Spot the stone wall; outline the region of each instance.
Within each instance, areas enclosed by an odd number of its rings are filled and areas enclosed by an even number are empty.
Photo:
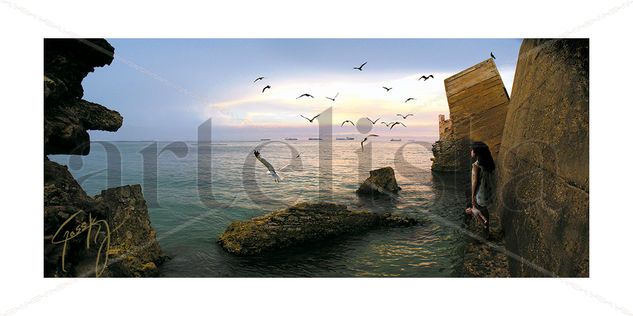
[[[589,55],[589,40],[566,39],[562,40],[524,40],[520,52],[498,160],[498,196],[497,211],[501,214],[507,249],[525,259],[521,261],[514,260],[510,261],[510,273],[515,276],[588,276],[589,270]]]

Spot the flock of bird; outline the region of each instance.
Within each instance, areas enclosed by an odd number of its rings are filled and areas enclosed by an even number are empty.
[[[381,124],[383,124],[391,130],[396,126],[399,125],[406,127],[405,123],[398,121],[394,121],[388,122],[382,121]],[[418,78],[418,81],[422,80],[426,81],[435,77],[432,73],[428,75],[423,75]],[[312,94],[308,93],[304,93],[300,95],[295,99],[310,98],[315,98]],[[310,118],[303,115],[299,115],[310,123],[313,123],[315,119],[319,117],[319,115]],[[340,93],[337,92],[333,97],[326,96],[325,98],[333,102],[336,101]],[[343,121],[340,126],[342,127],[347,123],[353,126],[357,126],[353,121],[348,119]],[[364,67],[367,63],[367,60],[359,66],[351,68],[362,72]],[[399,114],[395,115],[398,116],[405,120],[409,117],[415,115],[411,113],[406,114]],[[270,85],[265,85],[261,91],[263,93],[272,88]],[[263,81],[267,77],[261,76],[256,78],[253,82]],[[394,88],[390,87],[383,86],[382,88],[388,93]],[[411,101],[415,101],[416,99],[412,97],[409,97],[403,101],[407,103]],[[368,116],[367,118],[374,126],[381,118],[375,120],[371,120]],[[367,139],[367,137],[361,142],[361,149],[364,150],[363,144]],[[376,137],[379,135],[373,134],[367,136],[369,137]]]
[[[273,166],[261,156],[259,152],[255,150],[254,154],[257,159],[268,169],[269,173],[273,178],[275,182],[279,182],[281,179],[276,172]],[[396,121],[388,122],[382,121],[379,123],[383,124],[391,130],[397,125],[400,125],[406,128],[406,125],[400,121]],[[380,137],[376,134],[369,134],[360,142],[361,150],[364,151],[364,143],[371,137]],[[434,79],[433,73],[428,75],[423,75],[418,78],[418,81],[422,80],[426,81],[430,79]],[[301,115],[299,116],[311,123],[321,115],[318,114],[311,118]],[[314,96],[308,93],[303,93],[295,99],[308,98],[315,98]],[[403,114],[399,114],[395,115],[398,116],[405,120],[409,117],[415,115],[411,113]],[[367,62],[367,61],[356,67],[351,68],[362,72]],[[341,127],[348,123],[354,126],[356,126],[354,122],[348,119],[341,122]],[[335,102],[339,95],[338,91],[334,97],[324,97],[333,102]],[[373,126],[382,118],[380,118],[373,120],[368,117],[365,118],[370,121]],[[271,89],[271,85],[265,85],[261,91],[263,93],[267,90]],[[263,81],[266,77],[261,76],[255,79],[254,82]],[[383,86],[382,88],[388,93],[394,88]],[[409,97],[403,102],[405,103],[416,100],[415,98]],[[493,59],[497,59],[491,51],[490,56]],[[295,157],[298,158],[300,154]]]

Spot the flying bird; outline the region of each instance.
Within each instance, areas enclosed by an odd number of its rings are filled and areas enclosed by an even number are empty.
[[[361,142],[361,148],[363,152],[364,150],[364,142],[368,140],[369,137],[377,137],[380,135],[374,134],[369,134],[368,136],[364,138]]]
[[[358,67],[354,67],[353,69],[357,69],[357,70],[361,71],[364,69],[362,69],[365,65],[366,64],[368,63],[366,62],[363,63],[363,64]]]
[[[434,77],[432,74],[427,76],[423,75],[418,79],[418,81],[422,79],[424,79],[424,81],[426,81],[431,78],[435,78]]]
[[[306,93],[305,93],[296,98],[297,99],[304,97],[309,97],[313,98],[315,97],[310,94]]]
[[[383,122],[380,123],[383,124],[387,126],[388,127],[394,122],[390,122],[388,123],[383,121]]]
[[[262,92],[263,94],[266,89],[270,89],[271,87],[272,86],[269,85],[265,86],[262,90]]]
[[[393,129],[394,126],[399,124],[405,127],[406,127],[406,125],[400,122],[394,122],[392,125],[391,123],[390,130]]]
[[[327,97],[326,98],[332,101],[335,101],[339,94],[338,92],[333,98]]]
[[[345,120],[341,125],[341,127],[346,123],[348,122],[352,124],[354,126],[356,125],[350,120]]]
[[[496,59],[496,58],[492,52],[490,52],[490,56],[494,59]]]
[[[315,119],[321,115],[319,114],[315,116],[311,119],[302,115],[299,115],[309,121],[311,124],[314,120]]]
[[[410,116],[412,116],[415,114],[407,114],[405,115],[399,114],[396,115],[399,116],[403,118],[404,119],[405,119]]]
[[[377,120],[372,120],[368,117],[365,117],[373,124],[371,125],[375,125],[380,118],[376,119]]]
[[[266,77],[260,77],[256,78],[253,82],[256,82],[260,80],[262,80]]]
[[[280,182],[281,179],[276,172],[274,168],[270,163],[260,156],[260,154],[256,149],[254,152],[255,157],[267,168],[269,173],[272,177],[275,182]]]
[[[390,88],[383,86],[382,88],[386,90],[388,93],[392,88],[393,87],[388,87]]]
[[[408,101],[417,100],[415,98],[409,98],[405,100],[405,103],[410,102]]]

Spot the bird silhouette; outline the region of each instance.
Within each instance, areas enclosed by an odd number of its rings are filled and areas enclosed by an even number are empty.
[[[410,102],[408,101],[417,100],[415,98],[409,98],[405,100],[405,103]]]
[[[388,92],[393,88],[391,87],[389,88],[384,86],[382,88],[386,90]]]
[[[415,114],[407,114],[405,115],[399,114],[396,115],[399,116],[403,118],[404,119],[405,119],[410,116],[412,116]]]
[[[296,98],[297,99],[304,97],[309,97],[313,98],[315,97],[310,94],[306,93],[305,93]]]
[[[394,122],[390,122],[388,123],[383,121],[383,122],[380,123],[383,124],[387,126],[388,127]]]
[[[332,101],[335,101],[339,94],[338,92],[333,98],[327,97],[326,98]]]
[[[256,82],[260,80],[262,80],[266,77],[260,77],[256,78],[253,82]]]
[[[357,70],[361,71],[364,69],[362,69],[365,65],[366,64],[368,63],[366,62],[363,63],[363,64],[358,67],[354,67],[353,69],[357,69]]]
[[[369,134],[368,136],[364,138],[361,142],[361,148],[363,152],[364,150],[364,142],[368,140],[369,137],[377,137],[380,135],[374,134]]]
[[[372,120],[368,117],[365,117],[373,124],[371,125],[375,125],[378,120],[380,120],[380,118],[376,119],[377,120]]]
[[[348,122],[352,124],[354,126],[356,125],[350,120],[345,120],[341,125],[341,127],[346,123]]]
[[[254,152],[255,157],[268,169],[269,173],[272,177],[275,182],[280,182],[281,179],[276,172],[274,168],[268,161],[261,157],[259,152],[256,149]]]
[[[406,125],[400,122],[394,122],[392,125],[391,123],[390,130],[393,129],[394,126],[399,124],[405,127],[406,127]]]
[[[494,59],[496,59],[495,55],[491,52],[490,51],[490,56]]]
[[[424,81],[425,81],[431,78],[435,78],[434,77],[432,74],[427,76],[423,75],[418,79],[418,81],[422,79],[424,79]]]
[[[272,86],[269,85],[265,86],[262,90],[262,92],[263,94],[266,89],[270,89],[271,87]]]
[[[315,119],[321,115],[319,114],[315,116],[311,119],[302,115],[299,115],[309,121],[311,124],[314,120]]]

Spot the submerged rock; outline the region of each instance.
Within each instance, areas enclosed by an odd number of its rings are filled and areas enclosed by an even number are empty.
[[[356,192],[358,194],[364,195],[385,194],[389,195],[398,193],[401,189],[398,185],[396,180],[395,175],[393,168],[389,167],[382,168],[370,171],[370,177],[364,181]]]
[[[403,227],[417,225],[421,223],[414,219],[388,213],[381,214],[365,211],[348,210],[347,206],[329,203],[300,203],[293,206],[275,211],[246,221],[236,221],[230,224],[223,234],[219,237],[218,242],[226,251],[237,255],[255,255],[286,248],[310,243],[341,235],[356,233],[379,227]]]

